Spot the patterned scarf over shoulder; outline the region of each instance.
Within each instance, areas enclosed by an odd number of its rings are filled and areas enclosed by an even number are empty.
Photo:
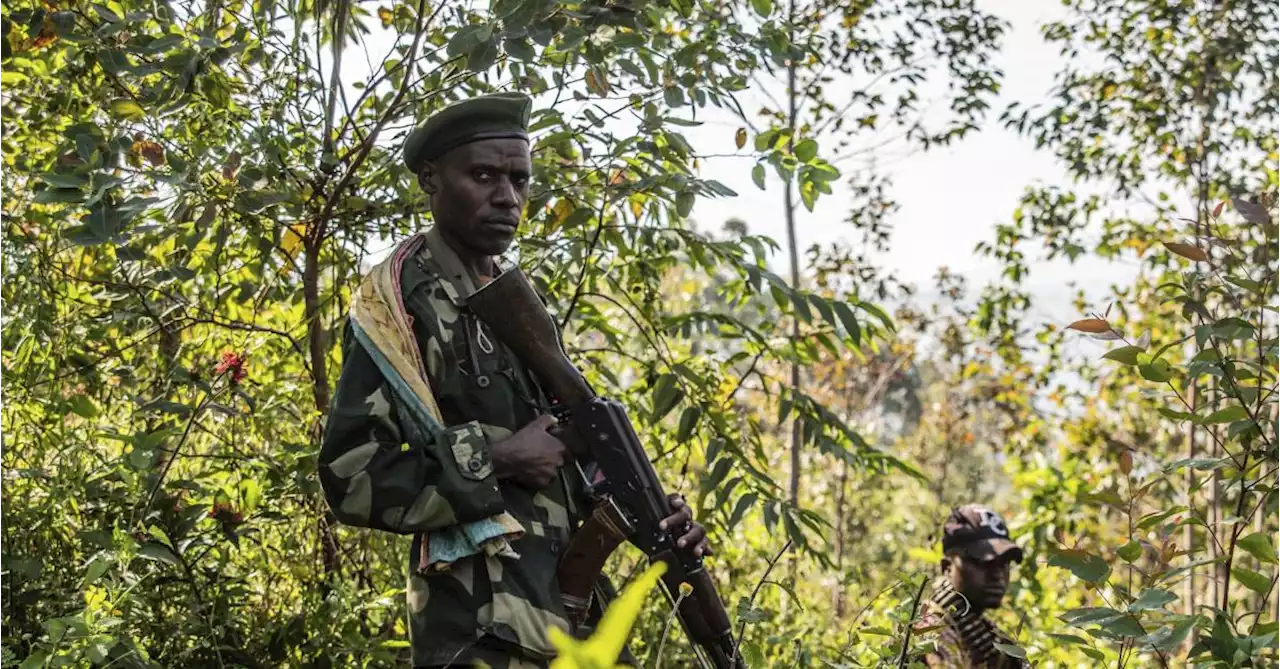
[[[932,596],[925,606],[918,628],[927,630],[937,628],[936,649],[925,657],[926,664],[932,668],[959,669],[1021,669],[1030,665],[1023,660],[1006,654],[994,645],[998,643],[1007,644],[1014,643],[998,631],[992,623],[970,606],[965,597],[953,588],[949,579],[943,576],[934,583]]]

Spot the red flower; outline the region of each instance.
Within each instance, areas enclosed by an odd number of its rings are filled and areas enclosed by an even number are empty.
[[[231,378],[231,383],[238,383],[246,377],[247,373],[244,368],[246,360],[238,354],[230,351],[227,351],[222,354],[218,363],[215,368],[216,374],[221,375],[229,373]]]

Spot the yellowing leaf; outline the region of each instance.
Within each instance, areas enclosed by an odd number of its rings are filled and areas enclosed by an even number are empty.
[[[747,140],[747,130],[744,128],[740,128],[736,131],[735,138],[735,143],[738,149],[742,149],[744,147]]]
[[[1087,333],[1096,334],[1106,332],[1112,328],[1104,319],[1090,318],[1076,321],[1067,326],[1067,329],[1075,330]]]
[[[1199,262],[1205,262],[1209,260],[1208,256],[1204,251],[1197,247],[1189,244],[1174,242],[1162,242],[1163,245],[1171,252],[1182,257]]]
[[[393,18],[393,12],[389,9],[385,7],[379,7],[377,13],[382,23],[382,27],[386,28],[391,25]]]
[[[631,211],[636,218],[639,219],[643,212],[643,204],[641,200],[637,198],[632,198],[630,201],[630,207]]]
[[[117,117],[132,121],[136,121],[146,117],[146,112],[139,104],[131,100],[117,100],[111,104],[111,113]]]
[[[284,231],[281,242],[281,248],[288,256],[292,257],[297,249],[303,241],[303,235],[305,235],[307,227],[305,223],[298,223],[291,226]]]
[[[608,606],[593,634],[586,641],[578,641],[559,628],[553,627],[548,629],[549,639],[558,652],[558,657],[550,664],[550,669],[612,669],[618,666],[617,660],[647,597],[667,569],[666,563],[658,562],[653,564],[635,581],[626,587],[619,597]]]
[[[597,68],[591,68],[586,72],[585,81],[588,88],[591,92],[603,97],[609,92],[611,88],[607,76],[604,71]]]
[[[553,230],[559,228],[573,212],[575,208],[571,202],[567,199],[559,199],[553,208],[550,228]]]

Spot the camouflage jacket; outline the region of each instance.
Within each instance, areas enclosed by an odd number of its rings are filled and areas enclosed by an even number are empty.
[[[995,643],[1014,644],[1009,638],[999,632],[990,621],[970,608],[962,595],[953,589],[949,580],[944,577],[935,582],[932,596],[925,604],[918,626],[924,629],[936,629],[935,649],[923,658],[925,665],[933,669],[1019,669],[1029,666],[1025,661],[1007,654],[995,647]]]
[[[545,630],[552,625],[569,631],[555,576],[556,564],[577,522],[578,481],[565,470],[546,488],[536,492],[509,481],[497,481],[489,456],[489,446],[511,435],[547,409],[547,399],[515,357],[483,328],[464,305],[477,282],[434,229],[425,235],[425,245],[403,263],[401,283],[405,306],[447,431],[434,442],[418,432],[372,359],[346,328],[344,358],[319,458],[319,477],[329,505],[344,524],[415,535],[410,549],[407,591],[413,664],[470,666],[475,642],[498,643],[533,661],[546,661],[555,654]],[[422,533],[488,517],[505,510],[523,525],[526,533],[511,544],[520,558],[478,555],[462,559],[446,571],[419,572]]]

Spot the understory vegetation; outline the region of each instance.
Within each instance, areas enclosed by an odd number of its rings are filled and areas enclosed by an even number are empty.
[[[3,643],[1,667],[394,667],[408,661],[404,595],[409,538],[339,526],[326,508],[316,476],[316,456],[340,363],[341,328],[356,281],[396,241],[431,224],[425,200],[400,158],[405,133],[450,100],[510,88],[534,94],[534,189],[517,255],[564,329],[567,350],[597,389],[623,402],[668,488],[688,497],[716,546],[710,565],[752,667],[898,667],[933,642],[912,632],[923,585],[939,573],[941,522],[952,505],[978,501],[1001,511],[1026,555],[994,620],[1037,667],[1277,667],[1277,491],[1277,6],[1259,1],[1063,0],[1065,19],[1044,24],[1040,37],[1061,50],[1047,103],[999,102],[1007,22],[975,0],[678,0],[668,3],[500,0],[472,5],[421,0],[17,0],[2,8],[3,207]],[[1001,281],[981,286],[940,267],[933,286],[912,286],[875,260],[895,243],[892,177],[875,166],[878,147],[930,152],[999,126],[1051,153],[1070,178],[1028,188],[973,253],[1001,268]],[[1045,317],[1030,286],[1038,262],[1127,262],[1135,278]],[[658,594],[632,599],[630,648],[646,667],[693,667],[689,647]],[[785,240],[750,233],[756,222],[716,220],[715,204],[739,196],[704,165],[724,153],[787,213]],[[653,583],[642,555],[627,546],[608,565],[617,585]],[[845,226],[848,243],[797,249],[795,230],[807,226]],[[733,123],[713,147],[691,139],[710,116]],[[844,221],[820,219],[814,206],[839,198]],[[762,109],[741,100],[761,90],[777,92]]]

